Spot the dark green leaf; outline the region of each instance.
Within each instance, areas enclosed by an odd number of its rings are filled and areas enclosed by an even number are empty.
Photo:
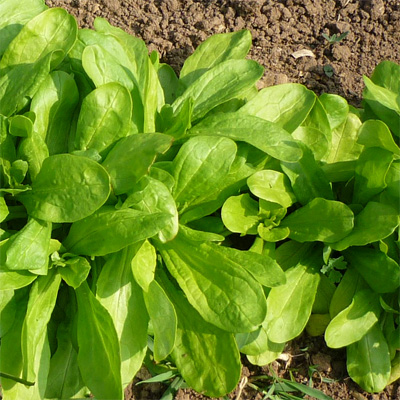
[[[172,353],[172,357],[182,376],[190,387],[209,396],[218,397],[224,395],[234,389],[240,379],[240,355],[233,335],[206,322],[188,302],[183,293],[176,289],[163,272],[160,276],[160,282],[175,307],[178,319],[178,326],[175,346]]]
[[[151,213],[135,210],[128,208],[118,210],[111,206],[104,206],[99,211],[84,219],[76,222],[72,225],[69,233],[63,244],[69,251],[75,254],[88,255],[92,256],[97,255],[104,255],[118,251],[129,245],[140,241],[155,235],[164,228],[170,219],[170,215],[161,212]]]
[[[246,332],[254,330],[264,320],[266,309],[265,298],[261,286],[246,269],[226,255],[219,245],[207,242],[200,242],[193,240],[189,230],[181,228],[179,234],[174,240],[165,244],[157,243],[157,247],[161,254],[170,272],[177,281],[187,297],[189,302],[201,315],[207,321],[225,330],[233,332]],[[242,301],[244,295],[247,302]]]
[[[20,197],[31,216],[45,221],[56,222],[73,222],[89,216],[104,204],[110,194],[110,177],[104,168],[96,162],[84,157],[75,156],[70,154],[60,154],[49,157],[44,161],[41,169],[32,186],[33,191]]]
[[[251,115],[237,112],[238,113],[227,113],[217,114],[204,119],[189,130],[189,134],[194,135],[206,135],[227,137],[237,141],[243,141],[255,147],[269,155],[279,160],[291,162],[299,160],[302,155],[302,150],[290,134],[276,124]]]
[[[115,194],[127,193],[129,190],[133,189],[135,185],[144,175],[148,173],[158,154],[166,152],[172,144],[172,138],[166,135],[155,133],[150,133],[146,134],[139,134],[131,135],[118,141],[109,153],[102,165],[107,170],[110,175],[112,184]]]

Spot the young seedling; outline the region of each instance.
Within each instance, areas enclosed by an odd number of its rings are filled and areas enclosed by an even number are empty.
[[[343,40],[349,33],[349,31],[347,31],[340,34],[334,34],[330,36],[324,33],[322,35],[328,42],[330,44],[334,44],[339,42]]]

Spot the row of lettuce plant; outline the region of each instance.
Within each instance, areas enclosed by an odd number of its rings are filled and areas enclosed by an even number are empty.
[[[144,42],[97,18],[92,29],[78,29],[76,19],[60,8],[48,9],[42,0],[5,0],[0,3],[0,208],[1,214],[0,317],[0,368],[3,399],[60,399],[85,397],[91,392],[96,398],[120,399],[150,351],[155,362],[167,360],[174,365],[190,387],[209,396],[222,396],[235,388],[241,375],[240,351],[255,365],[268,364],[281,354],[286,343],[306,330],[313,335],[324,335],[329,348],[346,348],[348,373],[365,391],[378,392],[400,375],[399,292],[400,280],[398,231],[399,209],[400,150],[395,141],[400,133],[400,66],[384,60],[365,81],[363,108],[357,110],[337,95],[325,94],[318,96],[300,84],[287,84],[256,90],[256,82],[262,77],[263,67],[246,57],[251,45],[251,35],[247,30],[211,36],[186,60],[178,78],[171,67],[160,62],[157,52],[149,54]]]

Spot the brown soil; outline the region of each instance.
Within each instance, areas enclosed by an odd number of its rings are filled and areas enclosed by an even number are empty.
[[[267,391],[272,381],[262,381],[256,377],[261,375],[276,376],[287,379],[294,379],[298,382],[307,385],[312,381],[312,386],[335,400],[400,400],[400,383],[396,383],[389,386],[382,392],[378,394],[372,394],[365,392],[349,378],[346,369],[345,350],[334,350],[327,347],[322,337],[312,338],[305,334],[288,344],[281,358],[266,366],[260,367],[249,364],[244,355],[242,359],[243,366],[242,373],[242,378],[237,388],[225,398],[232,400],[262,400],[265,395],[249,386],[253,383]],[[134,385],[138,381],[150,378],[150,374],[143,368],[135,379],[134,383],[125,392],[126,400],[155,400],[161,398],[171,382],[152,384],[143,384],[139,386]],[[174,400],[214,400],[188,389],[180,389]],[[313,400],[314,398],[306,396],[305,399]]]
[[[400,63],[400,0],[394,0],[68,0],[47,0],[47,5],[64,7],[77,17],[81,27],[91,27],[96,16],[106,17],[112,24],[144,39],[149,48],[158,50],[164,62],[170,63],[178,72],[185,60],[202,41],[212,34],[248,28],[253,34],[253,46],[249,56],[265,67],[265,73],[260,86],[289,82],[300,82],[317,92],[339,93],[355,105],[359,104],[363,87],[362,74],[370,75],[376,64],[385,59]],[[323,33],[330,35],[349,31],[348,36],[339,43],[331,45],[322,37]],[[293,53],[304,49],[312,51],[314,57],[294,58]],[[324,73],[324,66],[332,66],[334,75],[329,77]]]
[[[151,50],[156,50],[160,53],[162,61],[171,64],[178,73],[184,61],[200,43],[212,34],[248,28],[253,34],[253,46],[249,56],[266,68],[260,87],[289,82],[300,82],[318,93],[337,93],[345,97],[354,105],[359,105],[363,89],[362,74],[370,75],[376,65],[383,60],[391,60],[400,63],[400,0],[206,0],[47,0],[47,5],[64,7],[76,16],[81,27],[91,27],[96,16],[106,17],[109,22],[143,39]],[[289,363],[275,362],[271,365],[279,376],[289,377],[290,370],[299,382],[309,381],[308,373],[310,365],[318,365],[320,373],[313,374],[314,385],[333,398],[339,400],[400,400],[400,389],[398,384],[392,385],[380,394],[366,394],[347,377],[344,353],[326,348],[321,338],[317,340],[304,337],[291,344],[286,351],[289,356]],[[127,399],[143,400],[160,398],[167,386],[157,385],[130,386],[125,394]],[[228,398],[246,400],[258,400],[263,397],[246,385],[240,394],[238,388]],[[242,374],[251,380],[252,376],[267,373],[268,369],[245,365]],[[200,395],[186,389],[178,391],[177,400],[205,399]],[[348,36],[338,43],[330,44],[321,34],[330,35],[349,31]],[[313,56],[295,58],[294,53],[300,50],[310,50]],[[333,75],[329,77],[324,71],[325,66],[333,67]],[[322,378],[335,379],[332,383],[322,383]]]

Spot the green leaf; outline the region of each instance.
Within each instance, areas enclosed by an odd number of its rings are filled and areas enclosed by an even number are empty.
[[[130,71],[121,64],[126,56],[125,52],[120,47],[122,46],[111,36],[105,36],[90,30],[79,30],[79,36],[83,41],[83,47],[81,55],[81,63],[84,71],[93,82],[96,87],[100,87],[107,84],[113,83],[118,83],[125,87],[133,96],[133,91],[135,87],[134,79]],[[143,127],[143,106],[139,96],[135,96],[132,100],[138,99],[139,103],[138,112],[140,109],[140,122]],[[138,116],[133,120],[136,124],[138,121]],[[114,52],[111,51],[110,46],[114,46]],[[118,60],[118,56],[122,57]]]
[[[136,386],[146,383],[155,383],[162,382],[167,383],[170,379],[175,377],[177,375],[176,371],[169,370],[169,371],[159,374],[148,379],[142,380],[136,383]]]
[[[397,137],[400,130],[400,105],[398,87],[395,87],[396,92],[389,88],[383,87],[378,84],[376,84],[370,79],[365,76],[363,77],[366,88],[365,87],[363,94],[363,99],[377,116],[387,125]]]
[[[104,206],[95,213],[84,219],[76,222],[72,225],[68,235],[63,244],[71,253],[84,255],[97,256],[104,255],[118,251],[129,245],[153,236],[163,229],[171,217],[167,214],[158,212],[154,213],[150,213],[131,209],[121,209],[117,210],[111,206]]]
[[[0,65],[0,113],[5,116],[10,116],[24,108],[27,104],[27,99],[32,98],[42,83],[49,74],[51,67],[52,54],[51,53],[41,58],[36,62],[19,64],[6,68],[1,69],[1,62]]]
[[[172,164],[172,174],[176,183],[172,192],[178,209],[181,213],[189,207],[202,202],[214,187],[219,187],[226,178],[234,161],[237,149],[236,144],[231,140],[226,138],[210,137],[201,137],[190,138],[180,149]]]
[[[160,283],[173,303],[178,317],[178,324],[175,345],[172,354],[173,360],[187,384],[195,390],[208,396],[219,397],[233,390],[239,381],[241,368],[239,352],[233,335],[214,326],[204,320],[199,314],[188,302],[183,293],[176,289],[163,272],[160,276]]]
[[[74,347],[71,338],[72,333],[71,325],[68,320],[62,322],[57,329],[57,350],[53,355],[50,362],[50,368],[47,388],[45,397],[48,399],[66,399],[80,397],[84,397],[84,384],[79,369],[77,359],[78,355],[77,351]]]
[[[375,324],[364,336],[361,340],[347,347],[347,367],[350,377],[365,390],[372,393],[383,391],[389,380],[391,368],[388,346],[379,324]]]
[[[247,193],[241,195],[229,197],[222,206],[221,213],[221,217],[224,224],[230,231],[243,234],[257,234],[257,226],[260,220],[258,213],[258,203],[250,197],[251,196]]]
[[[83,257],[73,257],[65,261],[65,266],[58,268],[58,271],[64,281],[70,286],[75,289],[79,287],[86,279],[90,271],[91,267],[88,261]]]
[[[285,343],[274,343],[268,338],[267,331],[267,324],[265,320],[262,325],[255,331],[248,333],[240,333],[235,335],[238,346],[241,353],[246,354],[250,362],[257,365],[264,365],[269,363],[276,359],[283,351]]]
[[[46,276],[39,277],[32,286],[30,293],[27,311],[22,330],[21,337],[22,354],[24,362],[23,367],[23,375],[26,380],[31,381],[35,381],[37,377],[37,372],[36,368],[37,346],[39,346],[43,338],[47,336],[47,325],[49,321],[55,305],[61,281],[61,277],[54,270],[50,270]]]
[[[228,260],[242,266],[244,268],[262,285],[268,287],[273,287],[285,284],[286,282],[286,276],[277,262],[267,255],[261,255],[251,251],[243,251],[228,247],[223,246],[219,246],[219,250],[226,258]]]
[[[121,376],[121,356],[119,342],[117,334],[112,318],[108,312],[95,297],[85,281],[75,291],[77,297],[78,307],[77,337],[79,349],[78,352],[78,364],[83,380],[94,395],[99,398],[108,399],[122,400],[123,396]]]
[[[34,218],[30,218],[24,227],[15,234],[10,237],[6,245],[5,254],[6,252],[6,268],[13,271],[22,270],[43,270],[47,271],[47,267],[49,259],[48,254],[49,249],[52,225],[51,223],[38,220]]]
[[[400,267],[397,262],[382,252],[375,249],[364,247],[359,248],[350,248],[345,251],[344,255],[349,264],[356,269],[374,291],[378,293],[390,293],[396,291],[400,285]]]
[[[385,123],[379,120],[369,120],[364,122],[360,128],[358,142],[359,144],[364,145],[365,148],[376,147],[387,150],[391,152],[397,156],[400,156],[400,149],[394,140],[392,135],[389,129]]]
[[[285,379],[284,384],[293,389],[296,391],[303,393],[315,399],[320,400],[333,400],[331,397],[326,395],[319,390],[313,388],[305,384],[302,384],[294,381],[290,381]]]
[[[386,88],[396,93],[400,93],[400,66],[396,63],[392,61],[386,60],[380,62],[375,68],[372,74],[371,79],[374,83],[378,85]]]
[[[343,203],[337,201],[327,200],[320,198],[315,198],[306,205],[292,213],[281,221],[280,227],[287,227],[290,231],[289,237],[299,242],[312,241],[322,241],[328,243],[335,242],[347,236],[352,231],[353,227],[354,215],[350,208]]]
[[[26,312],[28,298],[26,290],[19,292],[16,297],[17,305],[17,312],[15,316],[14,323],[12,327],[6,335],[1,338],[0,355],[0,371],[11,376],[19,378],[18,382],[27,380],[22,378],[23,362],[21,346],[21,334]],[[4,397],[12,400],[27,399],[35,399],[44,398],[50,361],[50,349],[46,334],[43,334],[33,350],[35,357],[35,363],[34,368],[37,378],[34,385],[26,386],[11,379],[5,377],[1,377],[2,393]]]
[[[386,186],[385,178],[388,171],[393,160],[393,153],[387,150],[377,147],[373,147],[364,149],[356,163],[355,174],[354,188],[353,203],[361,204],[365,205],[373,196],[381,192]]]
[[[356,292],[350,305],[334,317],[329,324],[325,332],[325,340],[328,346],[332,348],[338,348],[347,346],[358,341],[370,330],[373,325],[377,323],[381,310],[379,296],[368,289]]]
[[[30,215],[36,218],[52,222],[73,222],[89,216],[104,204],[110,194],[110,179],[108,174],[102,166],[90,159],[69,154],[58,154],[45,159],[41,169],[32,185],[32,191],[25,195],[20,196]]]
[[[121,208],[130,207],[142,211],[152,213],[161,212],[169,215],[169,219],[158,233],[158,238],[163,242],[171,240],[175,237],[178,232],[179,226],[178,212],[172,195],[169,189],[160,181],[149,176],[145,176],[141,180],[131,192],[123,204]]]
[[[131,135],[118,141],[110,151],[102,165],[107,170],[110,175],[112,185],[116,195],[129,192],[141,178],[149,172],[151,165],[155,162],[157,155],[166,152],[170,147],[173,139],[169,136],[157,133],[147,133],[145,134],[139,134]]]
[[[167,134],[177,139],[186,136],[187,131],[191,126],[191,120],[193,108],[193,104],[192,99],[189,98],[184,105],[180,109],[178,113],[174,113],[172,107],[168,104],[164,105],[158,117],[157,126],[157,131],[164,132],[162,133]]]
[[[16,311],[17,304],[14,295],[14,290],[1,290],[0,293],[0,339],[9,331],[13,324],[15,319]]]
[[[396,161],[393,161],[386,175],[386,177],[385,181],[387,185],[386,191],[391,196],[398,199],[400,196],[400,163],[397,159]]]
[[[26,271],[10,271],[6,269],[3,269],[3,264],[0,269],[0,284],[1,290],[15,290],[29,285],[39,276]]]
[[[12,163],[10,170],[9,171],[9,172],[13,185],[17,186],[21,184],[25,178],[26,174],[28,170],[28,163],[25,161],[21,160],[17,160]]]
[[[33,63],[49,54],[52,54],[52,64],[53,68],[59,64],[73,45],[76,39],[78,29],[76,19],[65,10],[61,8],[51,8],[41,13],[29,21],[22,29],[17,36],[6,49],[0,62],[0,69],[5,68],[19,64],[26,64]],[[47,26],[44,31],[43,26]]]
[[[349,111],[349,106],[346,100],[342,97],[338,95],[332,94],[324,93],[318,98],[324,108],[326,112],[329,121],[330,129],[334,130],[341,126],[344,122],[345,124]]]
[[[301,148],[303,152],[303,156],[297,162],[290,162],[282,161],[281,166],[283,171],[288,177],[291,183],[292,189],[297,199],[301,204],[305,205],[313,199],[317,197],[325,198],[329,200],[333,200],[333,195],[331,186],[324,173],[315,160],[313,153],[305,145],[301,144]]]
[[[147,331],[149,318],[143,298],[143,294],[141,289],[134,279],[131,270],[131,264],[136,252],[136,246],[129,246],[121,251],[113,254],[108,258],[100,273],[97,283],[97,290],[96,295],[101,304],[108,312],[112,319],[118,339],[121,352],[121,364],[113,367],[118,369],[117,370],[121,369],[122,379],[122,384],[124,388],[130,383],[142,364],[147,348]],[[103,333],[107,334],[106,329]]]
[[[165,244],[157,243],[157,247],[169,271],[178,282],[191,304],[205,320],[225,330],[233,332],[246,332],[254,330],[264,320],[266,309],[265,298],[260,284],[238,263],[228,258],[220,246],[207,242],[199,242],[192,239],[189,229],[181,227],[180,231],[174,240]],[[244,295],[247,302],[242,302]]]
[[[33,123],[31,119],[25,116],[21,115],[16,115],[9,119],[9,133],[14,136],[19,137],[28,137],[32,135],[33,125]]]
[[[311,336],[322,336],[331,320],[330,316],[328,313],[322,314],[312,313],[307,324],[305,329],[306,329],[307,334]]]
[[[49,155],[49,151],[47,145],[38,132],[33,131],[31,136],[22,139],[19,144],[18,149],[18,157],[28,162],[28,167],[30,179],[34,181],[41,169],[43,162]]]
[[[68,142],[73,114],[78,103],[79,98],[79,94],[77,86],[73,77],[65,72],[61,71],[53,71],[43,82],[33,98],[31,104],[30,110],[34,112],[36,117],[33,126],[36,133],[35,135],[40,137],[46,144],[50,155],[65,153],[68,151]]]
[[[179,81],[173,68],[169,65],[164,63],[159,65],[158,72],[158,78],[164,93],[165,103],[171,105],[178,95]]]
[[[77,124],[75,142],[75,147],[80,150],[95,149],[102,155],[107,153],[110,148],[118,139],[123,138],[130,133],[130,125],[132,109],[132,101],[129,91],[123,86],[118,83],[112,82],[101,86],[94,90],[83,100]]]
[[[134,92],[137,90],[141,104],[137,104],[134,98],[134,107],[140,114],[143,109],[143,130],[139,130],[147,133],[154,132],[154,125],[156,112],[164,104],[163,93],[157,77],[157,71],[148,56],[148,50],[143,40],[132,36],[120,29],[112,26],[103,18],[96,18],[94,24],[96,31],[101,32],[106,40],[101,40],[99,44],[112,54],[118,63],[128,72],[136,87],[132,93],[133,98],[137,97]]]
[[[166,358],[170,354],[174,347],[176,338],[177,320],[177,316],[173,305],[162,287],[154,279],[150,284],[147,292],[143,293],[146,306],[154,332],[154,360],[158,362]]]
[[[251,192],[258,197],[265,200],[279,204],[286,209],[297,201],[291,189],[289,179],[283,173],[272,170],[263,170],[257,172],[247,179],[247,184]]]
[[[211,36],[197,47],[193,54],[186,59],[180,73],[180,79],[186,88],[189,86],[207,71],[222,62],[228,60],[245,58],[251,46],[251,33],[247,30],[242,30],[236,32],[217,34]]]
[[[289,236],[290,232],[289,228],[285,227],[281,228],[282,227],[277,227],[269,226],[267,227],[262,224],[261,224],[257,226],[257,231],[260,237],[267,242],[277,242],[285,239]]]
[[[330,148],[330,153],[326,157],[326,162],[333,163],[353,160],[357,159],[362,150],[362,146],[358,142],[359,129],[361,125],[361,121],[355,114],[349,113],[345,122],[332,131],[332,140]]]
[[[286,241],[277,248],[275,254],[276,260],[285,272],[288,269],[297,265],[307,253],[313,245],[312,243],[300,243],[293,240]]]
[[[302,124],[302,126],[315,129],[321,132],[328,140],[330,143],[332,140],[332,129],[330,125],[328,114],[319,98],[316,98],[313,106],[306,119]]]
[[[136,281],[143,290],[143,291],[147,292],[151,283],[154,279],[155,270],[156,268],[157,258],[156,251],[152,244],[146,239],[142,244],[139,243],[140,247],[138,249],[131,262],[131,266],[133,275]]]
[[[269,364],[278,358],[283,351],[285,347],[286,343],[275,343],[268,339],[266,345],[266,349],[262,353],[255,355],[247,355],[247,360],[254,365],[263,366]]]
[[[291,340],[299,335],[305,327],[310,316],[320,279],[318,272],[318,268],[320,264],[319,256],[317,252],[313,255],[306,255],[296,266],[289,268],[286,272],[286,284],[271,289],[267,298],[267,316],[265,321],[268,337],[272,342],[281,343]]]
[[[192,98],[194,102],[192,121],[195,121],[203,117],[215,107],[238,96],[245,90],[253,86],[262,75],[263,69],[257,62],[250,60],[228,60],[220,63],[207,71],[188,87],[183,94],[176,99],[172,105],[174,112],[181,108],[188,98]]]
[[[201,218],[209,216],[221,208],[226,199],[233,195],[236,195],[245,184],[248,177],[255,172],[255,168],[247,163],[247,155],[237,154],[232,164],[228,174],[223,178],[213,187],[211,187],[205,192],[197,198],[192,206],[187,208],[184,213],[180,215],[180,223],[185,224]]]
[[[241,108],[239,112],[258,117],[274,123],[291,133],[302,124],[313,107],[316,99],[315,94],[304,86],[299,84],[289,83],[268,87],[261,90],[254,98],[249,101]]]
[[[293,138],[305,144],[312,152],[314,156],[315,160],[319,161],[325,158],[330,147],[330,142],[328,138],[324,133],[317,129],[309,126],[299,126],[292,134]]]
[[[6,219],[9,214],[9,210],[7,206],[6,202],[3,196],[0,196],[0,222],[2,222]]]
[[[397,351],[395,356],[391,361],[391,372],[390,377],[387,383],[388,386],[400,378],[400,352],[398,351]]]
[[[201,121],[189,130],[189,135],[204,135],[228,137],[236,141],[243,141],[255,147],[269,155],[277,159],[284,161],[293,162],[299,160],[302,155],[302,150],[290,134],[276,124],[251,115],[247,115],[243,113],[236,112],[234,113],[223,113],[210,116]]]
[[[11,42],[18,34],[26,23],[34,17],[47,9],[47,7],[42,0],[33,0],[20,2],[16,2],[13,0],[3,0],[0,5],[0,14],[2,17],[0,24],[0,32],[2,39],[0,45],[0,56],[2,55]]]
[[[335,284],[331,282],[327,276],[321,275],[320,281],[317,292],[315,300],[313,305],[312,312],[315,314],[325,314],[329,313],[329,309],[333,295],[336,289]]]
[[[333,295],[331,301],[329,311],[331,318],[333,318],[343,310],[349,306],[353,300],[354,295],[358,292],[369,288],[365,281],[358,272],[354,269],[350,268],[345,273],[342,278]]]
[[[350,234],[339,241],[330,245],[333,249],[341,251],[351,246],[361,246],[381,240],[389,236],[396,228],[399,224],[399,214],[393,207],[383,204],[370,201],[360,213],[355,216],[354,223],[354,227]]]

